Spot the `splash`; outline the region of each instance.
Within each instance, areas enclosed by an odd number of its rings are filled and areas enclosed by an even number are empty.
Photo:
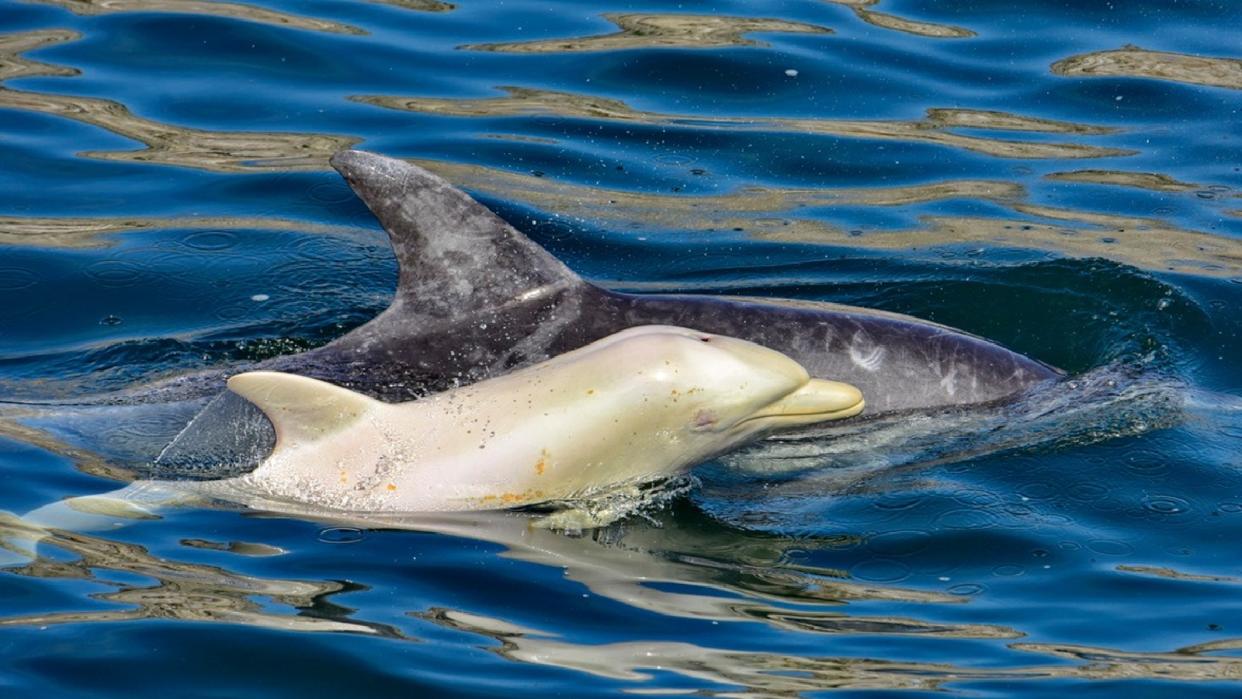
[[[640,517],[654,524],[653,514],[665,509],[672,503],[690,493],[700,485],[698,479],[690,474],[652,483],[622,486],[588,491],[573,499],[549,503],[556,511],[537,521],[539,527],[580,535],[584,530],[605,526],[624,519]]]
[[[1152,375],[1128,365],[1108,365],[1069,379],[1039,385],[1015,401],[970,409],[950,410],[937,414],[904,414],[801,434],[782,435],[721,460],[732,467],[767,476],[779,476],[809,469],[829,468],[833,480],[843,471],[861,470],[865,472],[914,464],[924,465],[960,460],[1011,449],[1051,448],[1083,445],[1171,426],[1180,421],[1184,404],[1184,384],[1170,376]]]

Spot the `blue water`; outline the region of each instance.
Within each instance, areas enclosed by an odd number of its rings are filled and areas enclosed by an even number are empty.
[[[1176,419],[1114,433],[1097,430],[984,455],[874,469],[861,481],[748,478],[707,467],[697,488],[649,515],[575,538],[494,521],[452,533],[332,530],[313,522],[189,508],[108,533],[62,534],[32,565],[0,569],[0,691],[6,696],[757,696],[960,694],[970,696],[1237,696],[1242,675],[1242,368],[1242,61],[1236,4],[1221,2],[700,2],[307,2],[219,3],[0,1],[0,399],[74,399],[204,367],[322,345],[386,307],[397,268],[381,230],[325,161],[348,144],[418,161],[467,188],[586,277],[617,288],[777,296],[835,301],[907,313],[971,331],[1074,373],[1161,377],[1188,406]],[[21,513],[56,499],[110,490],[126,475],[101,458],[6,420],[0,438],[0,509]]]

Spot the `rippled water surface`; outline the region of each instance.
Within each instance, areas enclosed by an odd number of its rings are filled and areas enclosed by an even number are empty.
[[[6,696],[791,696],[876,691],[977,696],[1238,696],[1242,672],[1242,340],[1242,52],[1236,3],[863,0],[585,4],[576,2],[0,0],[0,397],[7,401],[68,400],[198,368],[296,351],[327,342],[385,308],[395,287],[395,261],[378,224],[326,163],[331,152],[353,145],[415,161],[468,189],[588,278],[610,287],[826,300],[907,313],[971,331],[1081,376],[1081,387],[1018,431],[998,417],[986,450],[951,421],[936,424],[949,448],[894,455],[878,435],[845,472],[825,462],[790,476],[707,465],[694,488],[654,511],[578,537],[535,529],[511,514],[448,518],[426,531],[368,530],[191,508],[106,533],[58,532],[34,562],[0,569],[0,691]],[[0,412],[0,509],[21,513],[59,498],[111,490],[125,474],[107,459],[17,419],[11,403]],[[150,426],[121,414],[107,419],[138,435]]]

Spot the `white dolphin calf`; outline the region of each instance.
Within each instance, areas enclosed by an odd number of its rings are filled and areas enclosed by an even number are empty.
[[[318,380],[276,372],[249,372],[231,377],[228,388],[256,404],[274,424],[277,440],[272,453],[252,472],[233,478],[196,482],[140,481],[111,494],[70,499],[34,510],[23,519],[28,525],[76,530],[96,529],[119,516],[149,516],[152,507],[210,497],[261,509],[307,515],[345,513],[355,516],[497,509],[584,498],[593,493],[667,478],[756,438],[778,430],[857,415],[865,405],[860,391],[849,384],[810,378],[806,370],[785,355],[747,341],[670,326],[644,326],[625,330],[544,362],[512,373],[407,403],[388,404]]]

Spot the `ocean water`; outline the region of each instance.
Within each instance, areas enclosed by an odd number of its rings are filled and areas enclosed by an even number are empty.
[[[824,300],[897,311],[965,329],[1071,372],[1083,386],[1026,423],[936,424],[946,448],[891,453],[878,437],[844,476],[831,460],[793,474],[747,473],[708,463],[688,491],[643,514],[579,536],[529,528],[520,516],[453,519],[428,532],[330,527],[311,521],[191,507],[105,533],[58,532],[31,563],[0,568],[0,693],[7,697],[602,696],[1239,696],[1242,676],[1242,52],[1235,2],[812,0],[770,3],[367,1],[0,0],[0,500],[0,510],[21,513],[62,498],[116,489],[125,474],[107,459],[13,417],[21,402],[76,399],[196,369],[297,351],[327,342],[387,307],[397,270],[383,232],[326,161],[350,145],[416,161],[467,189],[588,278],[611,288]]]

